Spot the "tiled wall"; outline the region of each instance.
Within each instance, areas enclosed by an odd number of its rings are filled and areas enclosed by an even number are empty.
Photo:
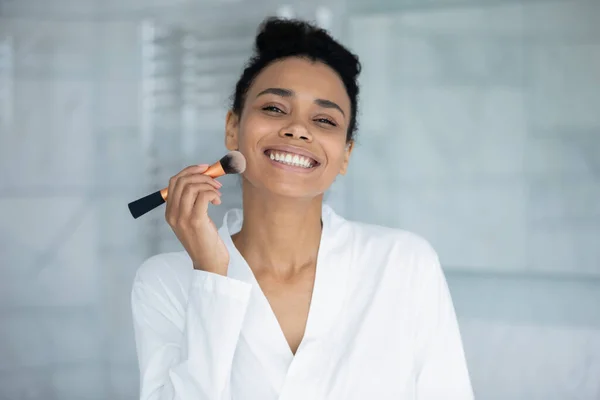
[[[1,33],[13,39],[13,123],[2,130],[0,140],[1,163],[0,254],[2,277],[0,281],[0,399],[134,399],[137,392],[137,374],[131,336],[128,292],[133,274],[143,257],[136,227],[127,215],[126,203],[136,191],[135,176],[141,174],[138,117],[139,54],[136,23],[73,21],[6,18],[0,19]]]
[[[357,210],[373,210],[372,218],[417,229],[435,243],[449,265],[470,268],[600,275],[600,201],[600,138],[600,91],[600,2],[545,2],[405,12],[392,16],[356,17],[351,24],[350,33],[355,47],[364,59],[362,143],[357,152],[361,157],[354,170],[357,182],[375,171],[362,167],[376,157],[386,160],[385,173],[376,173],[377,190],[388,195],[386,200],[357,189],[353,198]]]
[[[363,4],[360,14],[351,13],[339,35],[361,55],[364,64],[361,129],[349,175],[339,181],[328,200],[348,217],[410,229],[428,238],[440,253],[455,300],[477,399],[600,399],[600,193],[600,2],[574,1],[509,1],[475,5],[410,7],[379,15]],[[134,270],[150,252],[146,223],[130,218],[125,204],[148,189],[147,154],[143,151],[140,23],[127,17],[94,20],[61,19],[55,9],[49,18],[31,8],[18,17],[0,18],[0,42],[11,36],[13,69],[0,77],[12,75],[11,111],[0,104],[0,199],[0,399],[80,400],[85,399],[135,399],[138,385],[128,297]],[[227,181],[233,198],[237,192],[235,179]],[[208,151],[218,154],[216,140]]]
[[[349,214],[355,218],[403,227],[418,232],[430,240],[440,253],[456,303],[477,398],[486,399],[600,399],[600,155],[600,1],[526,1],[476,5],[419,8],[390,14],[357,15],[351,19],[348,31],[351,44],[364,60],[361,133],[350,175]]]

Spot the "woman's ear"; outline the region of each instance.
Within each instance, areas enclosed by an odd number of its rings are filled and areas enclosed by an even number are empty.
[[[229,110],[226,117],[225,136],[225,144],[226,148],[230,151],[237,150],[239,149],[238,139],[239,129],[239,118],[237,114],[231,110]]]
[[[348,166],[351,153],[353,149],[354,144],[354,140],[350,140],[346,145],[345,153],[344,158],[340,172],[341,175],[345,175],[347,171]]]

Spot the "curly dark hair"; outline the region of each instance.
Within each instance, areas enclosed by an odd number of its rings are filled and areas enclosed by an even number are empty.
[[[347,133],[347,141],[354,140],[357,124],[358,99],[359,89],[357,80],[360,73],[361,67],[358,57],[338,42],[325,30],[305,21],[270,17],[263,21],[259,28],[255,41],[253,55],[246,64],[242,74],[236,85],[233,97],[232,111],[238,115],[241,115],[247,93],[257,75],[267,66],[273,62],[288,57],[302,57],[324,63],[337,72],[343,83],[351,102],[351,110],[350,121]]]

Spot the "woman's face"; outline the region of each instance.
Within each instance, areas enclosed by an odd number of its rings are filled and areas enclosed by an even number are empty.
[[[243,177],[250,185],[282,196],[312,198],[325,192],[339,174],[345,174],[353,143],[347,143],[346,136],[350,120],[350,100],[341,80],[334,70],[322,63],[294,57],[274,62],[261,71],[247,93],[241,118],[230,112],[227,117],[226,136],[226,147],[231,150],[237,149],[247,158],[247,167]]]

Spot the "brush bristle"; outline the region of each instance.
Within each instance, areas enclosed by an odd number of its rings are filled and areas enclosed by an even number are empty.
[[[238,151],[232,151],[228,153],[228,154],[221,158],[220,162],[223,169],[226,174],[239,174],[244,172],[246,168],[246,160],[244,156]]]

